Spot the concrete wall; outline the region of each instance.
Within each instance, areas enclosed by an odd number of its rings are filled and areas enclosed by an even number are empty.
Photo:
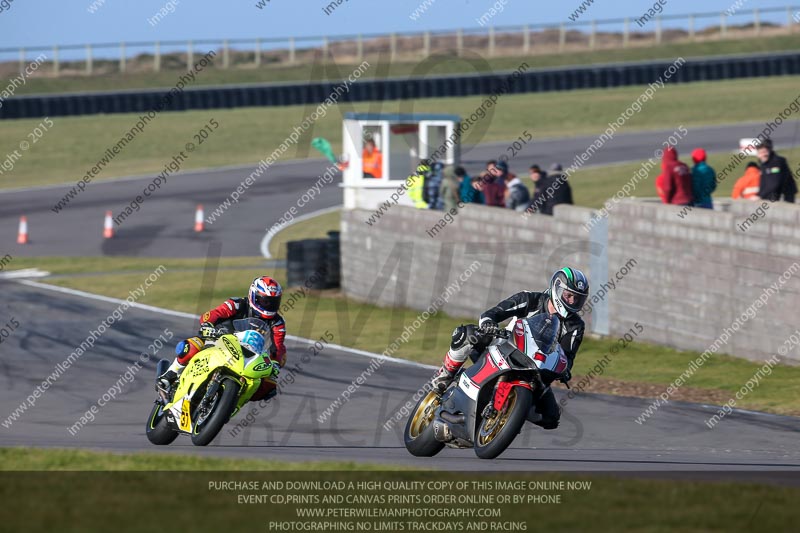
[[[444,213],[394,206],[371,226],[365,222],[373,212],[346,209],[342,219],[342,288],[348,296],[386,306],[405,306],[423,310],[476,261],[480,262],[476,272],[443,306],[445,313],[472,318],[505,297],[519,290],[544,290],[554,269],[567,265],[582,269],[589,276],[595,298],[591,310],[584,317],[591,331],[610,335],[626,333],[637,321],[645,327],[638,338],[678,348],[704,351],[717,341],[717,351],[757,360],[770,358],[800,325],[800,207],[772,203],[763,216],[744,232],[736,227],[762,203],[734,202],[723,211],[694,210],[679,218],[679,208],[627,199],[615,205],[608,219],[586,230],[593,211],[582,207],[558,206],[553,217],[541,216],[524,217],[519,213],[469,204],[432,238],[427,231],[439,221]],[[800,359],[799,351],[789,353],[788,358]],[[620,267],[626,271],[620,279],[615,279]],[[727,328],[725,343],[717,340]],[[763,291],[775,283],[778,290]],[[778,277],[786,273],[786,280],[781,284]]]
[[[609,270],[631,257],[636,258],[637,264],[610,295],[610,314],[616,330],[624,330],[625,326],[638,320],[644,327],[641,338],[678,348],[704,351],[716,342],[717,351],[761,361],[776,354],[784,342],[800,325],[800,207],[783,203],[767,205],[764,216],[743,231],[737,226],[761,207],[762,202],[736,201],[730,203],[727,212],[692,209],[682,220],[677,214],[682,210],[674,206],[627,201],[618,205],[609,216]],[[800,360],[800,350],[788,354],[793,359]],[[786,282],[782,283],[778,280],[785,273]]]
[[[590,218],[589,209],[562,206],[555,217],[532,217],[526,221],[521,214],[506,210],[468,204],[455,218],[454,222],[443,229],[433,238],[426,231],[438,222],[444,213],[397,206],[393,207],[376,223],[369,227],[365,222],[372,212],[361,210],[344,210],[342,218],[342,288],[348,296],[386,306],[404,305],[423,310],[475,261],[480,263],[479,269],[459,292],[453,295],[442,309],[451,315],[477,318],[481,312],[518,290],[537,290],[545,288],[553,271],[565,262],[582,269],[589,269],[589,234],[578,228]]]

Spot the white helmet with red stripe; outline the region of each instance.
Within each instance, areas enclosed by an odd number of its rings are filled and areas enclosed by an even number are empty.
[[[263,276],[255,279],[251,284],[248,295],[248,299],[251,309],[264,319],[271,319],[275,317],[280,307],[282,292],[282,288],[278,282],[272,278],[267,276]]]

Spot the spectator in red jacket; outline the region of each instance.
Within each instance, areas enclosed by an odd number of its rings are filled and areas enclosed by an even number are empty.
[[[655,182],[657,191],[663,203],[677,205],[690,205],[692,202],[692,176],[689,167],[678,159],[678,153],[676,149],[670,146],[665,151],[662,160],[662,173],[657,177]]]
[[[504,161],[498,162],[494,160],[490,160],[486,165],[485,183],[483,191],[486,203],[489,206],[505,207],[505,198],[506,186],[505,179],[508,172],[508,166]]]

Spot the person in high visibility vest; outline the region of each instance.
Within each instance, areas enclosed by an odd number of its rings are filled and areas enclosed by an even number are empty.
[[[412,201],[415,207],[419,209],[427,209],[429,208],[428,204],[424,201],[424,183],[425,177],[431,170],[427,163],[421,162],[416,169],[416,173],[410,176],[406,180],[406,184],[408,189],[409,197]]]
[[[374,178],[378,179],[382,178],[382,153],[376,147],[375,141],[370,138],[365,141],[362,156],[362,160],[363,178]]]

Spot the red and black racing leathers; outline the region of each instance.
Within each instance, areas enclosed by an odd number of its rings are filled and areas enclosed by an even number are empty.
[[[250,317],[263,319],[269,325],[271,334],[270,343],[270,355],[272,359],[278,362],[281,367],[285,366],[286,358],[286,349],[284,341],[286,333],[285,321],[278,312],[272,319],[266,319],[259,313],[251,308],[247,298],[230,298],[217,307],[203,314],[200,319],[201,324],[206,322],[216,325],[222,325],[227,321]]]

